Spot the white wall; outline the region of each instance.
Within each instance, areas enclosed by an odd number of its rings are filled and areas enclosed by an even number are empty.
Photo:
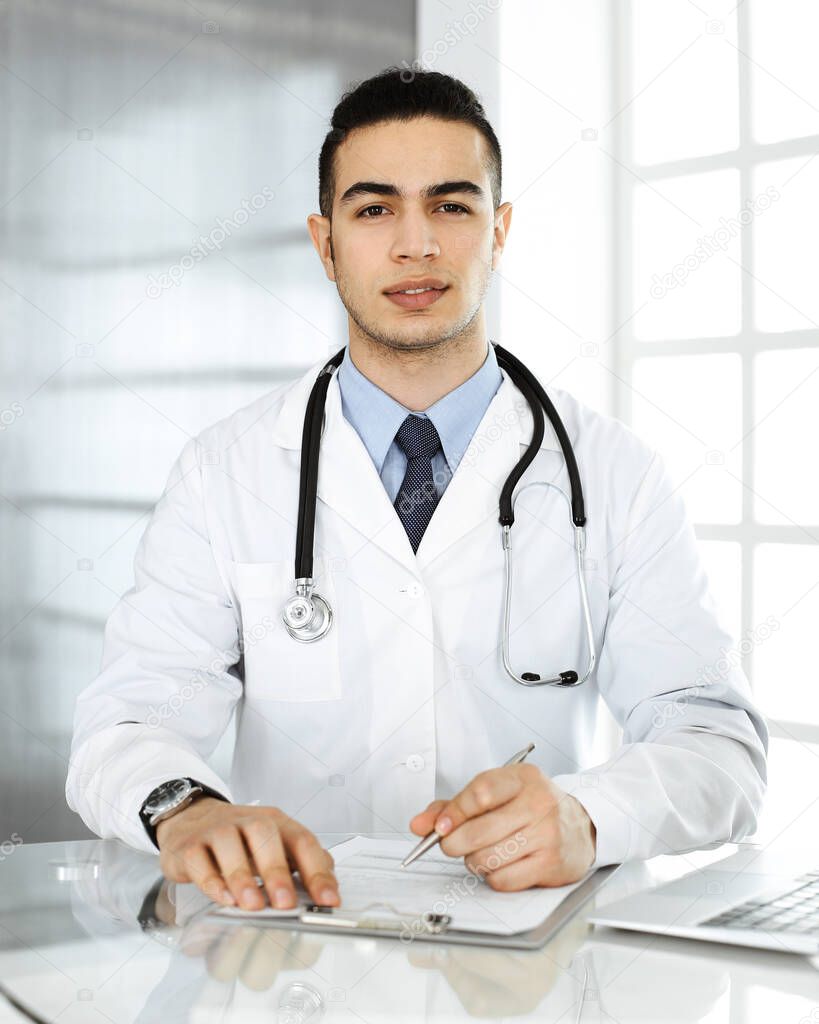
[[[190,436],[346,343],[346,315],[313,250],[304,221],[318,207],[317,161],[332,109],[351,83],[413,53],[415,22],[413,3],[294,6],[248,0],[231,7],[213,0],[167,5],[154,0],[103,5],[80,1],[72,4],[8,5],[0,35],[0,215],[0,360],[0,668],[3,680],[0,840],[15,831],[31,842],[79,837],[88,833],[65,803],[64,788],[75,697],[99,671],[103,623],[121,595],[133,584],[133,553],[174,460]],[[150,284],[179,266],[185,271],[166,289]],[[204,258],[191,259],[190,249],[205,237]]]
[[[604,412],[613,412],[611,377],[604,367],[614,361],[611,346],[606,343],[613,331],[611,284],[612,236],[612,165],[596,143],[608,135],[602,127],[612,115],[609,6],[585,0],[569,4],[561,2],[482,0],[419,0],[417,60],[425,67],[457,76],[477,92],[499,139],[503,160],[503,201],[513,202],[512,222],[504,257],[493,279],[487,302],[488,336],[521,357],[545,385],[565,389]],[[619,742],[620,729],[601,702],[595,760],[602,760]]]

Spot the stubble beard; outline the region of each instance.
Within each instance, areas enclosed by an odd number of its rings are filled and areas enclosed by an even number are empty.
[[[459,343],[465,344],[469,340],[489,286],[491,273],[490,264],[484,264],[484,271],[478,294],[464,315],[453,322],[445,324],[435,323],[424,324],[421,316],[402,329],[398,325],[390,330],[366,314],[357,302],[348,286],[347,276],[333,259],[335,281],[340,299],[350,318],[356,326],[364,342],[397,353],[420,351],[430,352]]]

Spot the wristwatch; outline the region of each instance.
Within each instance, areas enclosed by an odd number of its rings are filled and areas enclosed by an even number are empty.
[[[230,802],[224,795],[194,779],[185,777],[169,780],[153,789],[141,806],[139,814],[146,831],[154,845],[159,849],[156,837],[156,826],[162,821],[185,808],[196,799],[203,796],[211,796],[226,802]]]

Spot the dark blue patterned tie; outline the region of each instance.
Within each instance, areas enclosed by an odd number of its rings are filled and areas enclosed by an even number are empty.
[[[408,415],[397,432],[395,441],[407,457],[407,467],[403,482],[393,505],[405,529],[415,553],[438,502],[438,496],[433,477],[431,458],[441,449],[439,434],[430,419],[412,415]]]

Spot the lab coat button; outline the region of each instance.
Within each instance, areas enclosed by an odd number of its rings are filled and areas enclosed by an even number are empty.
[[[419,772],[423,770],[425,766],[425,759],[420,754],[412,754],[407,757],[406,766],[410,771]]]
[[[401,592],[402,592],[413,598],[418,598],[424,595],[424,589],[418,582],[413,582],[401,588]]]

